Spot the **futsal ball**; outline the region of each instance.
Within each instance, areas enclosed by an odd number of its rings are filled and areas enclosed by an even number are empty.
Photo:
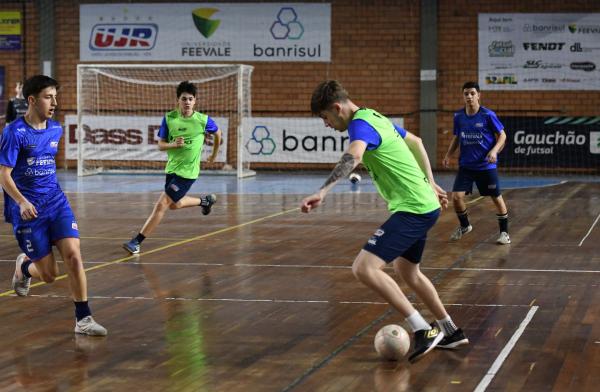
[[[379,356],[384,359],[396,361],[404,357],[408,351],[410,346],[410,339],[408,333],[400,326],[392,324],[391,325],[387,325],[380,329],[377,333],[374,340],[374,347]]]
[[[360,182],[361,181],[361,177],[359,174],[355,173],[351,173],[348,178],[352,184],[356,184]]]

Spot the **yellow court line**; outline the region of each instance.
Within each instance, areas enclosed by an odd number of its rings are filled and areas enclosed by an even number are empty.
[[[87,272],[102,268],[111,265],[119,263],[136,258],[142,255],[148,255],[154,253],[176,246],[213,236],[266,220],[293,212],[299,210],[299,208],[294,208],[289,210],[283,211],[234,226],[228,227],[209,233],[183,240],[156,248],[146,252],[141,253],[138,255],[132,255],[90,267],[83,270]],[[14,289],[6,292],[0,293],[0,297],[8,296],[14,293]],[[46,284],[46,283],[42,281],[31,285],[32,288]],[[55,278],[55,280],[60,280],[66,278],[66,273]]]
[[[483,196],[480,196],[470,201],[465,203],[465,204],[470,205],[468,204],[472,204],[484,198]]]
[[[114,237],[92,236],[81,236],[78,238],[83,239],[88,239],[109,240],[127,240],[131,238],[132,237]],[[183,239],[180,237],[147,237],[154,240],[174,241]],[[14,238],[14,235],[6,234],[0,234],[0,237],[7,237]]]

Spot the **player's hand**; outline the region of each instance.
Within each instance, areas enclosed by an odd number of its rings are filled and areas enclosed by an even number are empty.
[[[177,137],[175,140],[175,147],[177,148],[181,148],[185,145],[185,141],[184,137]]]
[[[215,155],[210,155],[208,159],[207,160],[208,163],[213,163],[215,161],[216,157]]]
[[[36,209],[34,205],[29,202],[29,201],[26,200],[19,204],[20,210],[20,215],[23,220],[28,221],[26,220],[31,220],[37,218],[38,214]]]
[[[301,211],[305,213],[307,213],[321,205],[323,201],[324,197],[320,193],[316,193],[314,194],[309,196],[303,199],[301,205]]]
[[[433,184],[432,187],[437,196],[439,201],[442,208],[442,209],[446,209],[447,208],[449,203],[448,201],[448,197],[446,191],[436,184]]]
[[[446,155],[443,159],[442,164],[443,162],[443,167],[445,168],[449,168],[450,164],[450,160],[448,156]]]
[[[486,158],[489,163],[496,163],[497,161],[497,152],[493,150],[492,150],[487,154]]]

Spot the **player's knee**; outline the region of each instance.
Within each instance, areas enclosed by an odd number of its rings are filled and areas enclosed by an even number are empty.
[[[83,267],[83,263],[81,259],[81,257],[78,252],[70,252],[64,256],[64,260],[66,267],[72,270],[78,269]]]
[[[352,266],[352,270],[353,274],[357,280],[362,281],[363,281],[369,276],[370,272],[368,267],[365,262],[359,259],[356,259]]]
[[[48,283],[53,283],[56,279],[56,274],[52,271],[40,271],[40,278],[43,282]]]
[[[405,283],[406,282],[409,286],[413,287],[419,284],[420,280],[419,274],[414,271],[404,270],[401,272],[401,276]]]
[[[182,203],[178,201],[179,202],[174,202],[170,203],[169,208],[169,209],[174,210],[180,209],[182,205]]]
[[[461,194],[453,193],[452,196],[453,203],[457,203],[462,201],[464,197]]]

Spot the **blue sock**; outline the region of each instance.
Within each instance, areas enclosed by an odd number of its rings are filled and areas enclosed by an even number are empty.
[[[138,234],[135,238],[136,242],[137,241],[140,245],[145,238],[146,238],[143,234],[139,233]]]
[[[74,301],[75,307],[75,312],[77,321],[79,321],[84,318],[91,315],[91,311],[88,304],[88,301],[82,301],[80,302]]]
[[[30,278],[32,277],[28,270],[29,265],[33,263],[32,262],[31,260],[27,260],[21,264],[21,270],[24,276],[28,278]]]

